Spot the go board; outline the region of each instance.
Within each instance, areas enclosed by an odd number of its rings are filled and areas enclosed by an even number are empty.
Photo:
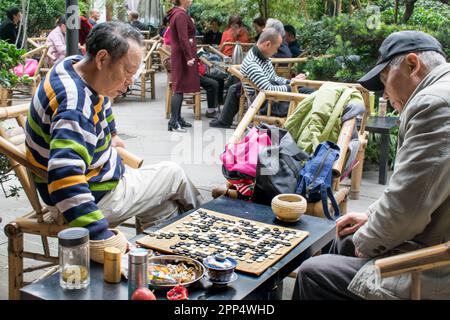
[[[157,231],[151,233],[136,241],[139,245],[162,252],[187,256],[202,262],[203,258],[215,254],[221,254],[236,259],[238,264],[235,270],[251,274],[259,275],[279,260],[308,236],[308,232],[276,226],[203,209],[198,209],[190,214]]]

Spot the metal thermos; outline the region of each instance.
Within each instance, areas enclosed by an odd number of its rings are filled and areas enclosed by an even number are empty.
[[[128,298],[130,299],[136,289],[148,286],[148,273],[147,269],[148,259],[148,251],[144,249],[140,248],[136,248],[129,251],[128,266]]]

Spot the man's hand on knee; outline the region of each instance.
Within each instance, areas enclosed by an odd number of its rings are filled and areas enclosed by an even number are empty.
[[[355,232],[363,225],[365,224],[368,219],[368,214],[364,213],[351,212],[342,216],[336,220],[336,233],[338,237],[342,237]]]

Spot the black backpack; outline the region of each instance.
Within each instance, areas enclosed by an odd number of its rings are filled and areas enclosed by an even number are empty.
[[[302,168],[303,162],[309,158],[308,154],[301,150],[297,145],[292,137],[287,130],[270,125],[264,124],[260,124],[258,129],[267,130],[272,142],[272,145],[263,149],[259,154],[256,172],[256,181],[254,189],[253,201],[261,204],[270,205],[273,198],[279,194],[288,193],[295,193],[298,184],[299,174]]]

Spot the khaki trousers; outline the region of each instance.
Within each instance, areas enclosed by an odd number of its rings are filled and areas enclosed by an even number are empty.
[[[176,163],[167,161],[137,169],[127,168],[121,180],[115,189],[108,193],[99,201],[98,206],[109,223],[110,227],[114,227],[134,216],[140,224],[146,227],[157,224],[182,212],[199,207],[203,200],[199,192],[187,176],[183,169]]]

